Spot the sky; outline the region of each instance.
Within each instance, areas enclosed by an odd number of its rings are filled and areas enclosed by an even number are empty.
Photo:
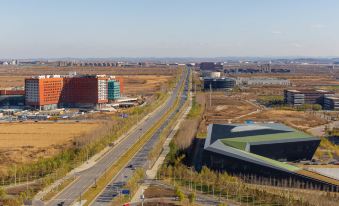
[[[61,58],[65,57],[86,58],[135,57],[212,57],[245,56],[277,57],[288,56],[311,56],[318,57],[339,56],[339,0],[334,0],[0,0],[0,58]]]

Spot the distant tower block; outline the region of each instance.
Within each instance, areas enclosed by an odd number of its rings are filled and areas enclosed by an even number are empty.
[[[264,64],[260,66],[260,69],[262,73],[271,73],[271,64]]]

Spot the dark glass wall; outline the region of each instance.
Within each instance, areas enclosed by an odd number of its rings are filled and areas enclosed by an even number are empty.
[[[316,150],[320,143],[320,140],[314,140],[310,141],[295,142],[279,143],[266,144],[256,145],[251,145],[250,148],[250,152],[256,154],[273,159],[277,160],[290,161],[311,160]]]

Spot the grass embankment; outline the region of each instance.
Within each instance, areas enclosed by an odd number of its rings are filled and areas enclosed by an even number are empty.
[[[156,131],[165,121],[168,117],[176,108],[178,104],[180,95],[179,94],[176,100],[175,105],[176,106],[171,107],[171,109],[166,112],[160,120],[141,137],[136,144],[135,144],[123,155],[121,157],[118,161],[109,167],[106,171],[97,181],[95,187],[91,187],[84,193],[82,198],[86,200],[85,206],[89,205],[100,193],[113,178],[118,174],[120,170],[124,168],[126,165],[135,155],[148,141]]]
[[[200,116],[202,112],[202,104],[201,106],[198,102],[197,104],[196,97],[194,96],[192,100],[192,107],[190,111],[189,112],[187,117],[191,119],[195,118],[200,117]]]
[[[170,135],[171,131],[175,125],[175,124],[180,116],[185,110],[188,106],[189,105],[189,101],[187,101],[190,97],[190,93],[188,92],[187,94],[187,98],[186,102],[183,105],[179,112],[177,112],[173,118],[171,120],[163,131],[152,150],[150,152],[148,158],[151,162],[153,162],[158,158],[161,153],[163,149],[163,146],[168,136]],[[189,86],[188,91],[190,91],[191,89],[191,81],[189,81]],[[183,84],[180,90],[182,91],[184,86],[184,84]],[[179,101],[177,98],[176,102],[179,103]]]
[[[202,120],[203,113],[205,109],[204,102],[203,104],[204,96],[200,93],[196,93],[192,98],[192,106],[186,118],[182,123],[179,130],[178,131],[174,138],[174,144],[175,144],[181,149],[185,149],[189,147],[194,139],[194,138],[199,137],[201,138],[206,136],[205,135],[201,130],[200,132],[199,128]]]

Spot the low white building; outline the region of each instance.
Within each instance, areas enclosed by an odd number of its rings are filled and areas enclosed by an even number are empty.
[[[289,80],[288,79],[272,78],[248,78],[240,77],[236,79],[237,85],[241,85],[258,86],[273,85],[284,86],[288,86],[291,84]]]

